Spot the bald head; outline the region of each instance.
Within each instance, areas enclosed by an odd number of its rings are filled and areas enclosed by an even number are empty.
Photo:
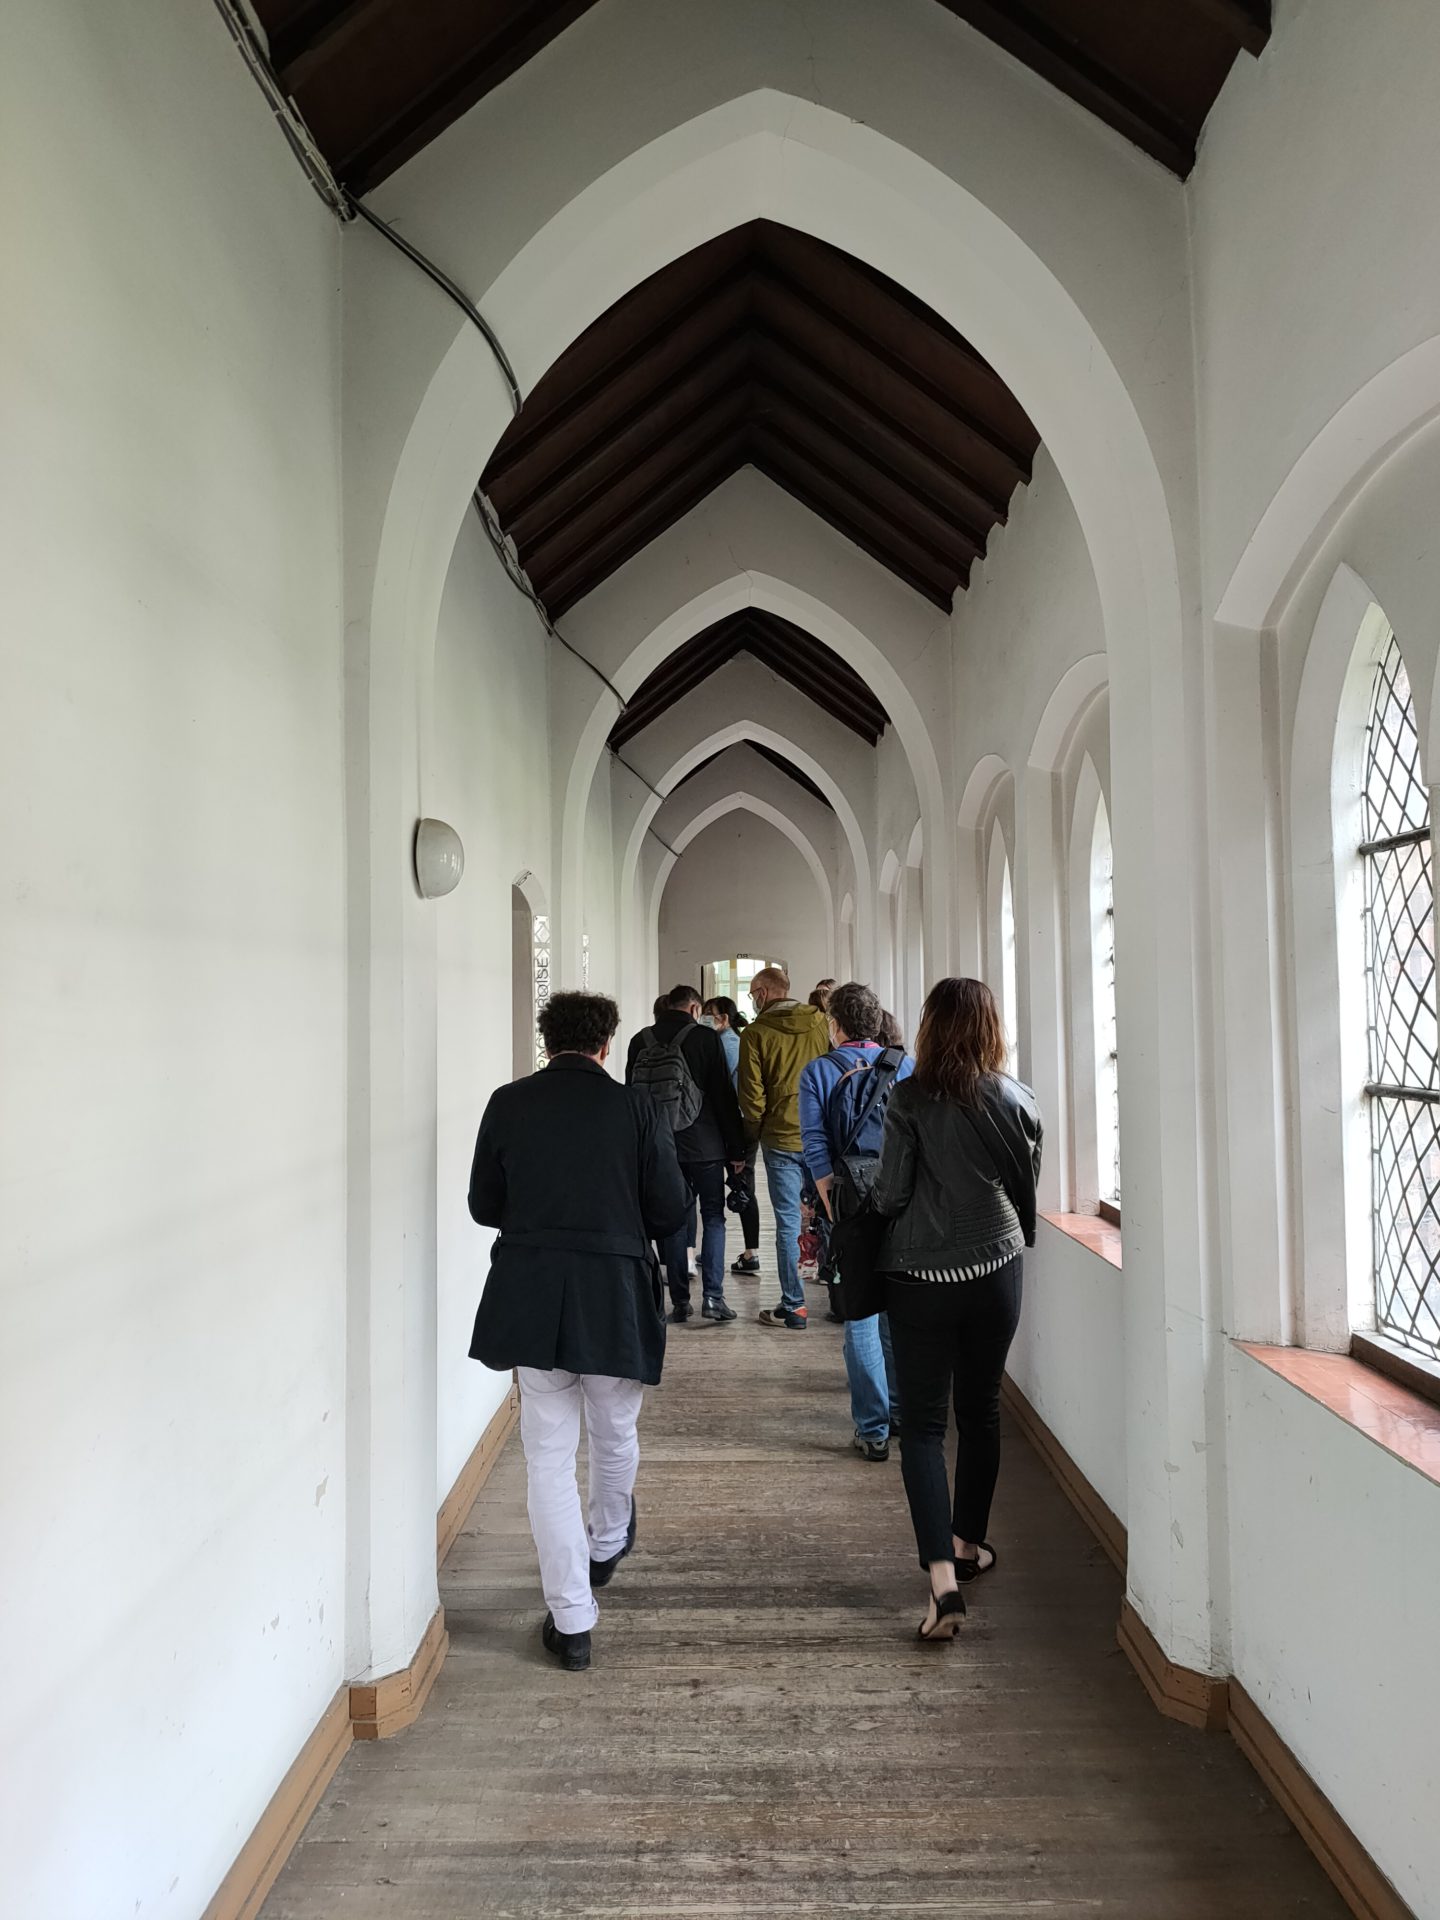
[[[788,999],[791,992],[789,977],[782,968],[772,966],[763,969],[755,975],[750,988],[752,1002],[758,1012],[771,1003]]]

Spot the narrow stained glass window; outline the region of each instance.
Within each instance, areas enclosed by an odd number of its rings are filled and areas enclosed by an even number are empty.
[[[1097,809],[1092,844],[1091,873],[1092,963],[1096,1079],[1097,1163],[1099,1198],[1120,1206],[1118,1058],[1113,885],[1113,852],[1108,816],[1102,799]]]
[[[551,994],[551,960],[550,923],[548,915],[536,914],[533,923],[534,1007],[536,1021],[535,1046],[536,1069],[543,1069],[547,1062],[546,1052],[539,1033],[538,1020]]]
[[[1370,1112],[1375,1315],[1379,1331],[1432,1358],[1440,1356],[1440,1076],[1438,1071],[1433,877],[1429,800],[1421,766],[1417,719],[1405,665],[1392,632],[1376,668],[1367,733],[1362,813],[1368,1041],[1367,1099]]]

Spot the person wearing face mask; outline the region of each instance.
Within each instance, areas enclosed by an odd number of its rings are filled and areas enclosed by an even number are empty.
[[[805,1067],[800,1080],[800,1117],[805,1161],[827,1219],[836,1162],[878,1161],[890,1091],[913,1072],[913,1062],[904,1051],[881,1043],[883,1012],[878,996],[868,987],[854,981],[832,989],[827,1014],[832,1051]],[[878,1314],[844,1323],[844,1354],[850,1393],[855,1448],[867,1462],[882,1463],[888,1459],[891,1430],[899,1424],[887,1316]]]
[[[750,992],[757,1016],[739,1039],[738,1090],[748,1139],[759,1143],[776,1223],[776,1242],[781,1298],[777,1306],[760,1311],[758,1318],[761,1325],[792,1331],[806,1330],[808,1320],[798,1255],[804,1170],[799,1114],[799,1083],[804,1067],[827,1051],[828,1033],[825,1014],[793,999],[788,976],[781,967],[767,967],[755,975]]]

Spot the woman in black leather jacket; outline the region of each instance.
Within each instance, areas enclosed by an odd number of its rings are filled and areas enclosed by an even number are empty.
[[[991,990],[978,980],[950,978],[937,983],[926,1000],[916,1040],[914,1074],[893,1090],[872,1204],[889,1222],[879,1264],[888,1275],[888,1307],[901,1412],[902,1471],[922,1567],[929,1571],[931,1598],[919,1637],[932,1642],[952,1639],[966,1610],[961,1587],[995,1565],[996,1552],[985,1537],[999,1463],[999,1394],[1005,1363],[1020,1315],[1023,1247],[1034,1244],[1042,1127],[1033,1092],[1003,1072],[1007,1048]],[[952,1393],[959,1435],[953,1500],[947,1483],[945,1444]]]

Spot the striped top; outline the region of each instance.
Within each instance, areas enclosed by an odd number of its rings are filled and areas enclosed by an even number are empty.
[[[1008,1253],[974,1266],[956,1269],[925,1270],[902,1274],[892,1274],[891,1277],[920,1282],[941,1283],[957,1283],[985,1276],[998,1270],[1020,1256],[1016,1253]]]

